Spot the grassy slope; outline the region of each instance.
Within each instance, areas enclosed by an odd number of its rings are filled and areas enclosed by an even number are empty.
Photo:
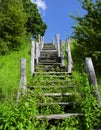
[[[25,48],[20,50],[21,51],[16,52],[12,52],[11,54],[4,56],[0,56],[0,87],[1,99],[2,97],[6,97],[5,99],[15,98],[16,97],[16,93],[18,89],[19,85],[20,75],[20,59],[22,58],[26,58],[27,60],[27,76],[29,75],[30,63],[29,64],[30,60],[30,42],[27,43]]]

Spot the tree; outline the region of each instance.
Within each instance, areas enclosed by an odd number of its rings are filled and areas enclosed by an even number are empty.
[[[27,31],[32,34],[33,37],[37,38],[37,37],[39,33],[42,37],[44,35],[46,28],[47,30],[47,25],[43,22],[40,14],[37,8],[37,5],[33,3],[32,4],[30,0],[22,0],[25,11],[27,14],[27,22],[26,23]]]
[[[82,17],[75,17],[73,18],[77,21],[77,25],[73,27],[74,29],[74,33],[73,38],[77,39],[77,41],[75,45],[75,47],[77,51],[79,60],[81,60],[81,62],[84,62],[84,58],[87,57],[92,57],[93,60],[97,68],[101,67],[101,2],[100,0],[96,0],[95,2],[92,0],[81,0],[82,8],[86,10],[87,12],[87,14]]]
[[[25,31],[26,31],[25,25],[27,18],[26,13],[24,11],[22,2],[19,0],[0,0],[0,54],[4,54],[9,52],[7,51],[16,50],[20,47],[21,43],[21,38],[22,40],[25,35]]]

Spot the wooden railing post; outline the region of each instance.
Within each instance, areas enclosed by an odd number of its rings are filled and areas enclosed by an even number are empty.
[[[38,37],[38,41],[40,45],[41,39],[41,37],[39,33]]]
[[[88,57],[88,58],[85,59],[85,65],[86,71],[88,75],[89,83],[91,86],[94,86],[94,90],[95,90],[94,94],[96,97],[99,103],[99,106],[101,106],[101,100],[100,93],[99,93],[97,81],[95,72],[93,64],[92,59]]]
[[[52,37],[52,43],[54,46],[54,39]]]
[[[21,96],[26,94],[27,90],[26,83],[27,85],[26,76],[26,59],[24,58],[21,59],[20,68],[20,81],[19,88],[17,96],[17,98],[18,100]]]
[[[64,66],[64,45],[62,40],[60,40],[60,49],[61,61],[61,66]]]
[[[58,54],[58,57],[60,57],[60,45],[59,34],[56,34],[56,41]]]
[[[38,64],[39,54],[40,56],[40,50],[39,43],[37,42],[34,44],[36,45],[35,50],[35,54],[36,64]]]
[[[68,59],[68,73],[72,73],[73,63],[71,52],[70,43],[71,45],[71,40],[70,39],[66,39],[66,51],[68,56],[67,61]]]
[[[41,51],[43,49],[44,43],[44,37],[41,36]]]
[[[35,70],[35,42],[33,41],[31,41],[31,75],[33,75]]]
[[[41,52],[41,37],[39,33],[38,37],[39,49]]]

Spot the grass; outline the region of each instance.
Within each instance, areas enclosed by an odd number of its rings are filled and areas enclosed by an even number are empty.
[[[27,77],[29,76],[30,70],[30,44],[28,43],[27,47],[23,49],[19,50],[21,51],[11,53],[11,54],[3,56],[0,56],[0,92],[2,96],[0,97],[4,99],[8,99],[12,98],[10,99],[16,98],[16,94],[19,87],[20,73],[20,59],[22,58],[26,58],[27,60]]]

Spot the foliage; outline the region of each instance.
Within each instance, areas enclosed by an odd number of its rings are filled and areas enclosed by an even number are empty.
[[[45,23],[42,20],[40,13],[38,12],[37,5],[33,3],[32,4],[30,0],[0,0],[0,54],[4,55],[5,54],[9,53],[11,51],[19,50],[20,46],[25,43],[24,40],[26,36],[30,34],[32,36],[36,39],[39,33],[42,37],[43,36],[47,27]]]
[[[80,106],[79,111],[84,114],[83,119],[81,123],[81,130],[82,130],[82,128],[86,130],[98,129],[101,127],[100,123],[101,125],[100,117],[101,119],[101,111],[100,113],[101,108],[98,105],[98,100],[97,102],[96,97],[94,97],[93,93],[93,89],[92,85],[90,88],[88,81],[88,78],[86,74],[84,72],[83,74],[76,72],[73,73],[74,79],[74,81],[73,81],[77,88],[76,89],[80,94],[79,99],[77,96],[77,100],[80,102]]]
[[[33,37],[37,38],[38,34],[41,34],[39,35],[44,36],[45,30],[47,29],[47,25],[43,22],[40,14],[37,8],[37,5],[33,3],[29,0],[22,0],[24,9],[25,9],[25,11],[27,14],[27,22],[26,23],[27,31],[32,34]]]
[[[74,34],[73,38],[74,38],[78,41],[75,44],[75,49],[77,54],[77,58],[78,58],[80,62],[81,60],[80,64],[83,63],[85,57],[92,57],[93,60],[95,65],[96,65],[96,69],[100,67],[101,67],[100,61],[101,63],[101,43],[100,45],[101,37],[101,27],[100,29],[101,25],[101,2],[100,0],[96,0],[95,2],[92,0],[81,0],[82,8],[88,12],[82,17],[72,17],[77,21],[77,25],[75,26],[74,27]]]
[[[0,54],[4,54],[9,52],[8,51],[14,50],[18,50],[18,49],[21,45],[23,42],[24,37],[25,39],[25,30],[26,30],[25,26],[26,18],[26,14],[24,12],[22,3],[18,0],[0,0]]]

